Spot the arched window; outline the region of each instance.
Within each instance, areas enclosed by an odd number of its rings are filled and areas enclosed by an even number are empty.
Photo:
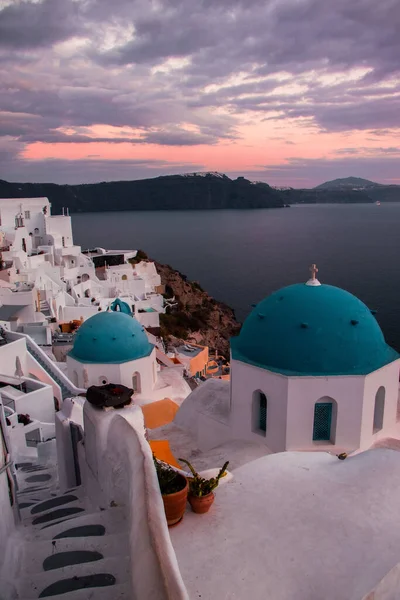
[[[252,410],[252,428],[253,432],[257,433],[264,436],[266,435],[267,425],[267,397],[262,391],[258,390],[253,393]]]
[[[125,274],[124,275],[123,274],[121,278],[124,282],[125,281],[128,279],[126,274]]]
[[[134,391],[134,393],[139,393],[141,392],[141,388],[140,373],[136,372],[135,372],[132,377],[132,387]]]
[[[384,409],[385,399],[385,389],[382,385],[378,390],[375,397],[374,415],[373,424],[373,433],[377,433],[379,431],[383,428]]]
[[[335,443],[337,417],[338,410],[336,401],[329,397],[323,397],[316,402],[314,406],[313,437],[313,441],[325,441]]]

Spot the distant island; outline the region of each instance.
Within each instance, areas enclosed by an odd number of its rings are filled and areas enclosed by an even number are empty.
[[[224,174],[210,172],[164,176],[148,179],[129,181],[101,182],[93,184],[63,185],[48,183],[16,183],[0,180],[0,198],[48,197],[52,204],[53,214],[61,214],[63,207],[68,207],[71,213],[140,210],[195,210],[281,208],[293,204],[308,203],[353,203],[392,202],[400,201],[400,186],[379,184],[363,179],[352,177],[326,182],[312,189],[275,188],[263,182],[253,182],[243,177],[232,180]]]

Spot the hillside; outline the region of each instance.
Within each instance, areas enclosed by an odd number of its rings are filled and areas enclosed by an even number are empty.
[[[104,182],[93,184],[70,185],[23,183],[11,183],[0,179],[0,198],[13,198],[47,196],[52,204],[52,214],[61,214],[63,207],[68,207],[71,213],[140,210],[198,210],[275,208],[297,203],[370,203],[379,200],[383,202],[400,202],[400,185],[386,185],[355,177],[328,181],[312,189],[300,189],[288,188],[276,189],[263,182],[252,182],[242,177],[233,180],[223,174],[213,172],[165,176],[149,179],[130,181]]]
[[[382,185],[371,181],[356,177],[349,177],[345,178],[337,179],[323,183],[315,187],[314,189],[321,190],[357,190],[374,187],[379,187]]]
[[[174,307],[160,316],[161,334],[170,349],[184,341],[187,341],[209,346],[210,352],[216,351],[229,359],[230,346],[229,341],[232,336],[238,335],[241,326],[236,320],[234,311],[224,303],[216,300],[203,290],[197,282],[189,281],[186,276],[168,265],[156,263],[156,267],[166,291],[166,297],[175,298]],[[141,256],[145,256],[142,251]]]
[[[327,194],[339,193],[346,194],[352,193],[353,195],[362,193],[368,196],[371,201],[392,202],[400,202],[400,185],[391,185],[381,184],[365,179],[354,177],[349,177],[342,179],[337,179],[323,183],[315,188],[313,190],[319,193],[323,192]]]
[[[225,175],[217,173],[198,173],[200,174],[175,175],[132,181],[105,182],[93,184],[69,185],[22,183],[11,183],[0,180],[0,198],[12,198],[46,196],[52,204],[53,214],[60,214],[63,207],[68,207],[71,212],[90,212],[140,210],[191,210],[269,208],[283,207],[281,194],[266,184],[262,186],[255,185],[241,176],[233,181]]]
[[[371,203],[374,201],[370,195],[370,190],[334,189],[335,190],[325,189],[298,189],[288,188],[290,189],[280,190],[285,204],[298,204],[303,203],[307,204],[340,203]]]

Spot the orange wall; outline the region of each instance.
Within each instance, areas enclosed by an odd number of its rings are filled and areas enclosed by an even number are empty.
[[[191,359],[190,364],[190,373],[193,377],[197,372],[201,372],[205,369],[208,362],[209,354],[209,349],[206,345],[201,352],[195,357]],[[202,347],[198,345],[190,344],[197,347]]]

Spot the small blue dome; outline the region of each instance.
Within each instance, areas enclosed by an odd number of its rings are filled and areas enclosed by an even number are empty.
[[[137,320],[121,311],[108,311],[98,313],[85,321],[79,328],[75,336],[73,348],[69,353],[70,357],[82,363],[96,363],[101,364],[122,363],[149,356],[154,346],[149,343],[147,336],[142,326]]]
[[[245,321],[239,336],[231,340],[232,358],[287,375],[360,375],[370,373],[399,358],[399,354],[386,344],[383,334],[375,318],[365,304],[351,294],[339,288],[328,285],[318,285],[296,284],[276,291],[257,305]]]

